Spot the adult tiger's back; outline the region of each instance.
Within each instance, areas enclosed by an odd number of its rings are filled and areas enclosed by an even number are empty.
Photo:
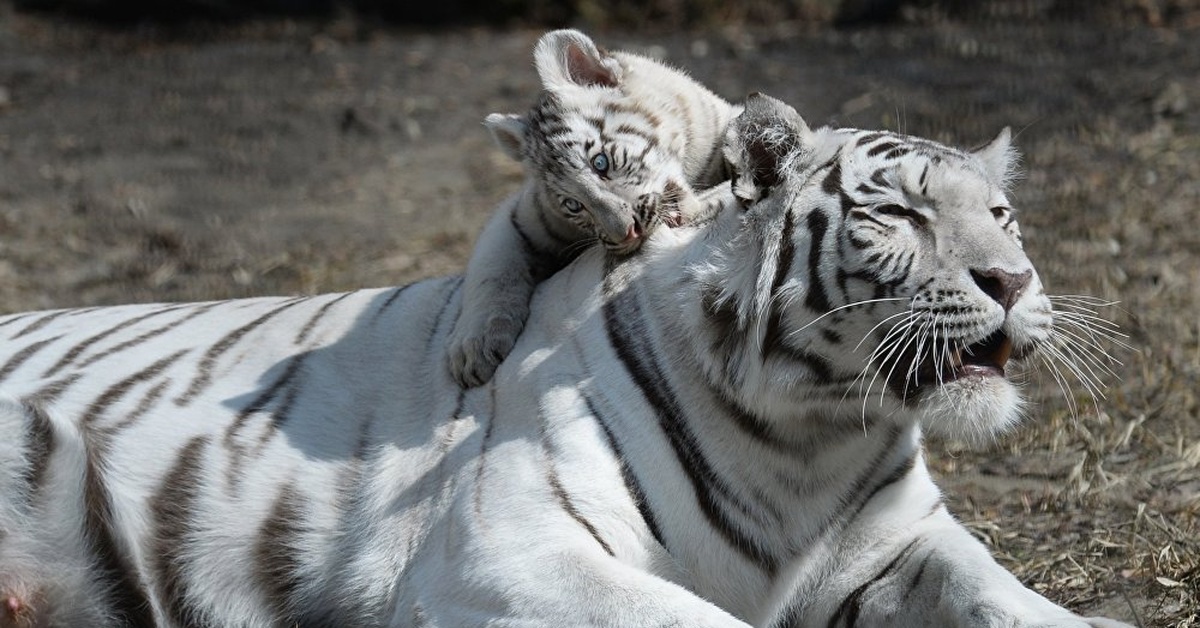
[[[1118,626],[1118,622],[1082,619],[1021,585],[947,512],[922,460],[921,427],[966,433],[1002,430],[1016,412],[1010,358],[1033,359],[1056,343],[1054,313],[1019,242],[1003,187],[1009,156],[1007,135],[973,154],[896,134],[826,129],[811,131],[792,109],[756,96],[735,123],[726,148],[740,175],[713,225],[659,231],[638,254],[614,262],[594,248],[537,288],[527,329],[488,387],[464,391],[449,381],[442,347],[461,297],[459,279],[431,280],[405,288],[313,297],[33,313],[0,319],[7,343],[0,359],[0,392],[16,400],[0,410],[0,431],[20,437],[0,451],[0,565],[0,611],[33,623],[67,625],[80,616],[115,625],[320,626],[772,626]]]
[[[702,221],[710,206],[692,191],[711,187],[729,178],[722,150],[725,130],[738,109],[674,67],[632,53],[603,51],[583,33],[570,29],[551,31],[539,39],[533,56],[542,87],[534,105],[525,114],[492,114],[484,121],[500,148],[524,165],[526,177],[521,189],[498,206],[477,241],[466,271],[462,313],[447,345],[451,374],[467,388],[484,384],[514,345],[528,314],[528,304],[536,283],[556,272],[595,240],[620,255],[634,252],[660,225]]]

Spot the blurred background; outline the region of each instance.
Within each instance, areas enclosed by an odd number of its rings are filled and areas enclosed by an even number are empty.
[[[733,0],[440,0],[422,3],[405,0],[0,0],[0,311],[315,292],[397,284],[462,270],[474,239],[495,204],[519,186],[521,169],[492,146],[480,122],[488,112],[518,112],[530,106],[538,87],[530,50],[544,29],[581,27],[605,47],[646,53],[678,66],[732,101],[758,90],[789,101],[810,123],[898,130],[962,146],[978,145],[1011,125],[1026,173],[1014,194],[1028,248],[1050,291],[1119,301],[1101,313],[1121,326],[1132,350],[1112,346],[1113,373],[1091,364],[1105,395],[1093,400],[1077,382],[1064,393],[1047,372],[1022,378],[1035,404],[1024,427],[981,452],[952,443],[930,443],[930,459],[956,513],[1025,583],[1082,612],[1107,614],[1145,626],[1200,626],[1200,114],[1200,0]]]

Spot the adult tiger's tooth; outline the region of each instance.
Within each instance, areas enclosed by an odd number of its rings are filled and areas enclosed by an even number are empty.
[[[1010,358],[1013,351],[1013,344],[1010,338],[1005,336],[1002,342],[996,351],[995,358],[996,363],[1002,370]]]
[[[962,349],[955,349],[950,353],[949,360],[949,364],[952,369],[957,369],[963,366],[962,356]]]

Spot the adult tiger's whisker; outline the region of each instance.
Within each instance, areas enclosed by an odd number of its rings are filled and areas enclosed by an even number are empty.
[[[831,315],[848,308],[877,303],[896,301],[907,301],[910,299],[899,297],[886,297],[856,301],[836,307],[820,315],[808,323],[789,333],[789,337],[800,334],[816,323]]]

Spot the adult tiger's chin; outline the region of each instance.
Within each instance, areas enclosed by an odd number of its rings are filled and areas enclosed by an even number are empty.
[[[1014,427],[1019,421],[1023,413],[1025,402],[1016,386],[1006,376],[996,373],[973,374],[924,389],[917,406],[918,417],[924,430],[929,434],[947,439],[962,441],[974,446],[990,444],[1000,434]]]

